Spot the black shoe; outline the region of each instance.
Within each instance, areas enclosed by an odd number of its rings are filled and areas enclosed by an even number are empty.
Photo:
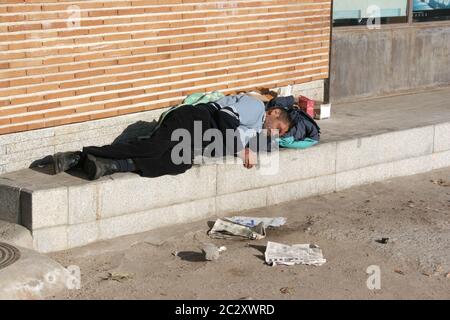
[[[49,155],[42,158],[34,161],[30,164],[29,168],[41,168],[45,167],[49,165],[53,166],[54,162],[54,158],[53,155]]]
[[[76,166],[79,162],[81,158],[81,156],[79,152],[61,152],[53,155],[53,165],[55,174],[57,174],[61,172],[64,172]]]
[[[119,172],[119,169],[117,165],[114,160],[97,157],[89,154],[88,155],[83,167],[84,171],[87,175],[90,180],[96,180],[105,175],[110,175],[114,173]]]

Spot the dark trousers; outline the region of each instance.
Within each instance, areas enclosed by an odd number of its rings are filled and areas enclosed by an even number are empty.
[[[99,157],[113,159],[132,159],[137,167],[137,173],[144,177],[156,177],[164,175],[174,175],[183,173],[192,167],[192,160],[190,163],[174,164],[171,158],[172,150],[180,141],[171,141],[171,137],[174,130],[179,129],[186,129],[191,135],[192,143],[194,139],[194,121],[200,121],[202,125],[202,133],[215,125],[210,111],[206,108],[201,108],[190,106],[181,106],[167,115],[162,124],[150,138],[145,140],[138,140],[126,143],[120,143],[98,147],[96,146],[84,147],[82,153],[82,159],[85,159],[86,155],[89,154]],[[192,152],[191,159],[193,158],[193,144],[191,147]]]

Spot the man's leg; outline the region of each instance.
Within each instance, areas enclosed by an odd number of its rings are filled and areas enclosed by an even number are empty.
[[[84,147],[81,153],[81,158],[79,164],[87,174],[90,180],[95,180],[105,175],[109,175],[118,172],[132,172],[141,173],[143,168],[145,169],[151,161],[158,163],[163,156],[170,148],[170,137],[167,136],[168,130],[165,128],[160,128],[151,138],[146,140],[120,143],[98,147],[96,146]]]
[[[176,175],[181,174],[192,168],[192,161],[188,163],[175,164],[170,157],[172,157],[171,150],[167,150],[159,159],[149,158],[138,158],[134,159],[138,172],[141,176],[146,177],[153,178],[166,175]]]
[[[87,175],[90,180],[95,180],[103,176],[108,175],[119,172],[133,172],[138,173],[136,165],[132,159],[118,159],[120,160],[104,158],[96,157],[88,153],[82,164],[82,168]]]
[[[192,160],[188,163],[176,164],[172,161],[171,154],[172,148],[180,142],[172,140],[172,133],[177,129],[184,129],[190,133],[193,141],[195,120],[202,123],[202,133],[210,127],[210,115],[208,111],[189,106],[182,106],[168,115],[160,127],[150,139],[146,140],[123,143],[98,147],[87,147],[83,148],[81,164],[88,175],[90,179],[96,179],[103,175],[118,172],[118,164],[112,160],[125,160],[130,166],[136,172],[145,177],[156,177],[168,174],[179,174],[184,172],[192,167]],[[123,168],[128,168],[125,162],[122,162]]]
[[[88,154],[94,155],[95,157],[99,157],[111,159],[147,158],[159,158],[171,145],[171,134],[172,128],[177,126],[177,123],[172,118],[168,118],[154,134],[151,138],[144,140],[136,140],[129,142],[123,142],[110,145],[84,147],[82,152],[84,157]]]
[[[152,138],[142,141],[123,142],[111,145],[99,146],[92,146],[83,148],[83,151],[60,152],[35,161],[29,167],[36,167],[49,164],[53,165],[55,174],[66,171],[72,168],[77,167],[83,169],[86,161],[89,154],[98,158],[110,159],[117,160],[112,163],[117,172],[133,172],[138,170],[132,160],[133,157],[143,157],[159,158],[170,146],[170,142],[169,127],[174,125],[169,121],[161,126],[155,133]]]
[[[53,155],[54,156],[49,156],[54,169],[55,174],[66,171],[72,168],[77,166],[77,165],[80,161],[82,157],[82,153],[80,152],[60,152]]]

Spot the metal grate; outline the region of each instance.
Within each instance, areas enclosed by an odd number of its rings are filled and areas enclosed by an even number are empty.
[[[13,246],[6,243],[0,242],[0,269],[6,268],[8,266],[14,263],[18,260],[19,260],[21,255],[19,249]]]

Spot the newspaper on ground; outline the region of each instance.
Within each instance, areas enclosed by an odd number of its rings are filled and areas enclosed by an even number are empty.
[[[265,237],[265,230],[263,222],[258,224],[258,225],[251,227],[239,224],[228,220],[218,219],[212,228],[208,233],[211,238],[222,239],[242,239],[259,240]]]
[[[326,261],[323,256],[322,251],[318,246],[309,244],[297,244],[292,246],[274,242],[269,241],[266,248],[265,257],[266,263],[273,266],[280,265],[290,265],[301,264],[319,266],[323,265]]]
[[[254,217],[236,216],[232,216],[234,217],[226,218],[226,219],[235,223],[236,223],[249,227],[254,227],[261,223],[263,223],[264,228],[270,228],[268,227],[274,228],[279,227],[285,224],[286,222],[286,218],[282,217],[276,217],[272,218],[268,217]]]

